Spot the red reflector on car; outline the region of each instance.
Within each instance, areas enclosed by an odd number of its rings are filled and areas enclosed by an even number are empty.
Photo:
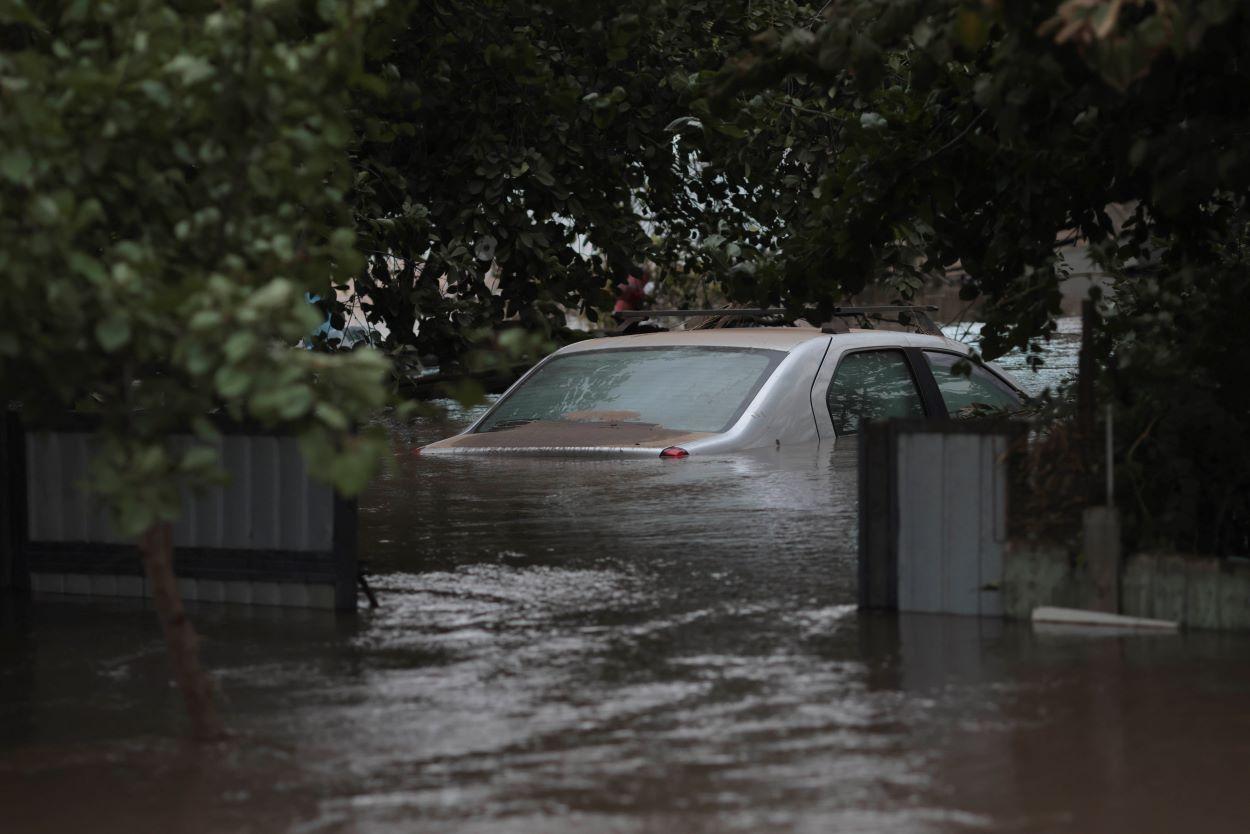
[[[660,454],[660,457],[665,458],[680,458],[688,456],[690,452],[680,447],[673,446],[663,449]]]
[[[413,451],[413,455],[420,455],[423,447],[422,447],[417,446]]]

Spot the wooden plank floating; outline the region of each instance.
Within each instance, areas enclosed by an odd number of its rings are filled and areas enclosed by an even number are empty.
[[[1060,625],[1157,631],[1175,631],[1180,627],[1177,621],[1127,616],[1098,611],[1045,606],[1034,609],[1031,621],[1036,624],[1055,624]]]

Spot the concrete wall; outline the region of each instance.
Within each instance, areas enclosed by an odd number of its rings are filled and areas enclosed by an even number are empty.
[[[1119,582],[1120,613],[1131,616],[1176,621],[1189,628],[1250,631],[1250,559],[1224,559],[1166,554],[1135,554],[1123,561]],[[1006,554],[1004,576],[1004,614],[1011,618],[1027,619],[1035,607],[1047,605],[1091,609],[1096,591],[1089,565],[1079,554],[1062,548],[1014,542]]]
[[[1127,559],[1121,577],[1121,602],[1125,612],[1137,616],[1177,620],[1188,627],[1208,629],[1250,630],[1250,559],[1222,559],[1154,554],[1142,554]]]

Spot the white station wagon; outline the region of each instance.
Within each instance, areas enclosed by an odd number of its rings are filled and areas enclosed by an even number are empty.
[[[423,447],[421,454],[473,454],[496,453],[680,457],[802,444],[830,444],[857,431],[862,420],[896,417],[953,418],[1020,409],[1026,398],[1020,387],[996,366],[972,362],[968,346],[943,337],[920,308],[842,308],[835,313],[865,322],[879,311],[917,311],[922,333],[850,328],[837,318],[823,328],[807,326],[717,327],[598,338],[569,345],[542,360],[510,388],[481,418],[457,435]],[[724,317],[742,311],[714,311]]]

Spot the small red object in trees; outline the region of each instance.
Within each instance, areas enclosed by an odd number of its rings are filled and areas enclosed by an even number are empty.
[[[646,294],[644,281],[630,274],[624,282],[617,285],[619,291],[614,308],[614,312],[639,309],[641,304],[645,301]]]

